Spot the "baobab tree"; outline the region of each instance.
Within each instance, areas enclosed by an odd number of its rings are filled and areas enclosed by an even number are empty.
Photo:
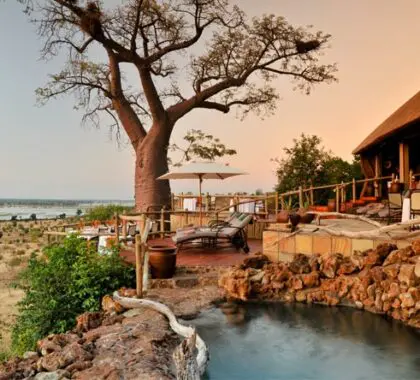
[[[311,28],[293,27],[282,17],[267,15],[249,20],[237,6],[231,6],[227,0],[128,0],[111,7],[94,2],[80,3],[76,0],[40,0],[31,14],[38,26],[38,32],[45,42],[42,51],[43,58],[66,54],[66,63],[60,72],[51,76],[46,86],[36,91],[41,102],[66,94],[75,94],[76,107],[84,111],[83,121],[104,124],[101,113],[108,116],[113,127],[124,130],[135,153],[135,202],[137,211],[141,211],[151,204],[169,204],[170,190],[168,181],[156,181],[156,178],[168,171],[168,150],[171,135],[177,122],[187,114],[198,109],[207,109],[226,113],[237,107],[243,117],[249,112],[273,112],[279,97],[272,80],[280,76],[290,77],[299,89],[309,92],[314,84],[334,81],[335,66],[321,63],[318,57],[327,46],[330,36],[321,32],[312,32]]]

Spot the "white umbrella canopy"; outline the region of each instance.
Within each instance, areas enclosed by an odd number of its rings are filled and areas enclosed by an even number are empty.
[[[159,180],[182,179],[199,179],[199,195],[201,198],[201,184],[204,179],[216,179],[223,180],[227,178],[239,175],[249,174],[237,168],[230,167],[229,165],[215,162],[192,162],[175,169],[157,178]],[[201,220],[201,207],[200,209],[200,222]]]

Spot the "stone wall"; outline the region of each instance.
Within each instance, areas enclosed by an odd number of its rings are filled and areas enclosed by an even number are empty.
[[[229,298],[244,300],[273,300],[285,302],[297,302],[352,306],[375,313],[386,315],[420,329],[420,241],[416,241],[407,247],[398,249],[396,245],[390,244],[379,245],[377,248],[347,256],[340,254],[312,255],[296,254],[290,263],[271,263],[265,254],[245,259],[244,264],[222,275],[218,283]]]

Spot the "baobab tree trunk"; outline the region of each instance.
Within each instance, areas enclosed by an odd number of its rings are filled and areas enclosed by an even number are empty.
[[[163,206],[170,206],[171,191],[168,180],[156,180],[156,178],[168,172],[168,148],[170,135],[172,128],[165,125],[154,124],[144,139],[139,145],[136,152],[135,183],[135,205],[136,211],[142,212],[146,211],[148,206],[156,205]]]

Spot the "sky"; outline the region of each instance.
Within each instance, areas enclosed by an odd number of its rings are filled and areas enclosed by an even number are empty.
[[[324,61],[338,65],[338,83],[318,85],[309,96],[292,89],[293,85],[282,80],[276,83],[281,99],[274,114],[263,119],[251,114],[244,120],[237,119],[234,112],[227,115],[207,110],[194,111],[178,122],[171,140],[179,144],[189,129],[201,129],[218,137],[229,147],[237,149],[238,155],[222,159],[231,165],[247,171],[249,175],[236,177],[222,181],[205,181],[202,191],[215,192],[254,191],[259,188],[270,192],[275,184],[274,165],[269,159],[282,156],[282,150],[302,133],[315,134],[321,137],[326,148],[347,160],[352,158],[351,151],[377,126],[420,89],[420,24],[418,20],[420,1],[416,0],[239,0],[239,4],[249,17],[270,13],[284,16],[293,26],[309,25],[332,35],[330,48],[325,51]],[[75,98],[69,97],[54,100],[42,107],[36,105],[35,89],[45,84],[49,74],[59,71],[63,61],[62,57],[46,62],[39,59],[42,43],[15,0],[0,1],[0,198],[132,199],[134,188],[134,155],[129,146],[118,146],[106,127],[98,129],[80,126],[81,113],[73,108]],[[197,185],[192,180],[170,182],[173,192],[196,191]]]

